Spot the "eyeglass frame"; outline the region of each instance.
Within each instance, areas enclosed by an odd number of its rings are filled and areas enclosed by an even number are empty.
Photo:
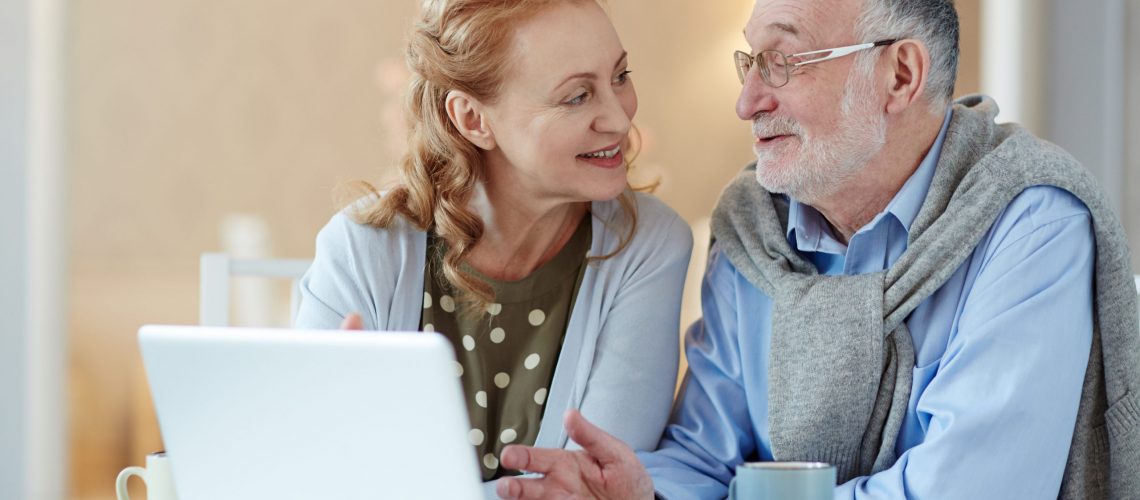
[[[882,46],[888,46],[896,43],[902,39],[887,39],[874,42],[870,42],[834,48],[816,50],[792,54],[785,54],[779,50],[771,49],[761,50],[755,55],[739,50],[734,51],[734,64],[742,86],[745,82],[747,75],[753,67],[757,68],[763,81],[773,88],[779,88],[785,86],[790,80],[791,68],[822,62],[846,56],[861,51]],[[783,83],[777,85],[772,82],[770,76],[766,77],[763,71],[759,71],[760,63],[760,56],[766,53],[774,53],[779,55],[784,62],[783,66],[785,75]],[[828,52],[826,56],[799,62],[789,65],[787,59],[814,55]],[[742,71],[740,55],[749,60],[749,66],[748,71]]]

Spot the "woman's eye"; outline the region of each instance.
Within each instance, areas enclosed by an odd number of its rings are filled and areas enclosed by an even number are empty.
[[[575,106],[583,104],[589,96],[589,92],[583,92],[565,102],[565,104]]]
[[[614,80],[614,85],[621,85],[625,84],[628,80],[629,76],[632,72],[631,70],[624,70],[617,75]]]

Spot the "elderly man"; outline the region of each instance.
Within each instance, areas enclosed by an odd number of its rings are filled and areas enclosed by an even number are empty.
[[[737,114],[752,123],[757,161],[726,189],[713,216],[714,243],[703,286],[704,318],[689,330],[686,341],[690,367],[671,422],[656,452],[637,455],[572,412],[566,417],[567,432],[584,450],[571,452],[511,446],[501,455],[504,466],[545,475],[501,480],[497,492],[505,498],[723,498],[736,466],[747,461],[796,460],[834,463],[840,477],[834,498],[1140,498],[1140,335],[1128,253],[1119,224],[1088,175],[1068,154],[1013,125],[995,125],[996,104],[985,97],[968,97],[950,105],[957,65],[958,18],[951,0],[759,0],[743,32],[752,52],[735,54],[742,85]]]

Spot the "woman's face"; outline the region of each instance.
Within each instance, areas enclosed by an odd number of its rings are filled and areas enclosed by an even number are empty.
[[[628,75],[626,54],[610,20],[598,4],[588,1],[568,2],[550,8],[520,24],[513,34],[512,52],[498,99],[486,108],[487,121],[496,145],[487,152],[487,178],[489,191],[529,197],[533,201],[566,202],[613,199],[626,187],[626,168],[623,147],[637,108],[637,97]]]

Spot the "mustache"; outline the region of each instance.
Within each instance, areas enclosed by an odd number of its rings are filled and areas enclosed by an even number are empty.
[[[771,137],[779,135],[802,135],[802,129],[796,120],[785,116],[767,116],[755,118],[752,122],[752,132],[755,137]]]

